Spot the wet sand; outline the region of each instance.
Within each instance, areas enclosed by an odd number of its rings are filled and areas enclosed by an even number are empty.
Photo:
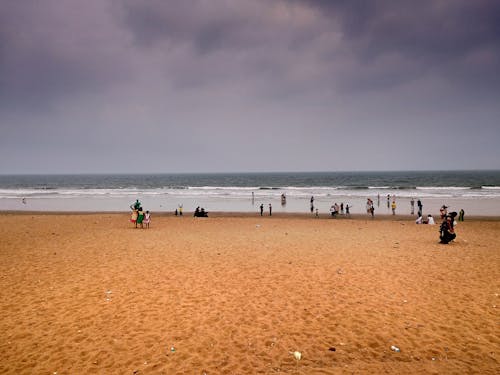
[[[496,374],[500,367],[499,309],[500,303],[500,220],[476,218],[457,225],[457,241],[448,245],[438,245],[438,226],[415,225],[409,217],[376,217],[374,221],[361,215],[351,219],[312,218],[306,215],[268,216],[216,214],[209,218],[154,216],[150,229],[134,229],[127,214],[72,214],[4,213],[0,218],[0,261],[1,267],[0,374],[332,374],[357,373],[422,374]],[[302,353],[299,361],[292,356],[295,351]]]

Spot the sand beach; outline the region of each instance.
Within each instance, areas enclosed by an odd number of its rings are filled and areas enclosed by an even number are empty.
[[[0,373],[5,374],[425,374],[497,374],[500,368],[499,312],[500,308],[500,221],[495,218],[472,218],[458,225],[456,241],[448,245],[438,244],[438,226],[416,225],[410,217],[377,217],[373,220],[360,215],[350,219],[315,218],[304,215],[258,216],[254,214],[214,214],[207,218],[153,216],[151,229],[134,229],[127,213],[3,213],[0,217],[0,257],[1,271],[0,330]]]

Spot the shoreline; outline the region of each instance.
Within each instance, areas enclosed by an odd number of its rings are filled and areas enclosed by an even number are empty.
[[[267,219],[279,218],[280,219],[308,219],[340,221],[347,220],[384,221],[416,221],[417,215],[403,214],[376,214],[373,218],[366,214],[361,214],[357,213],[348,215],[338,215],[335,219],[327,214],[319,214],[318,217],[309,213],[277,212],[270,216],[265,212],[262,216],[258,213],[248,212],[237,212],[216,211],[212,212],[208,212],[208,218],[196,218],[199,219],[222,218],[244,218]],[[123,211],[119,212],[115,211],[45,211],[3,210],[0,214],[14,216],[12,215],[31,216],[80,216],[104,215],[119,216],[130,216],[130,211]],[[465,222],[490,221],[500,221],[500,216],[475,215],[465,216]],[[152,212],[153,217],[176,217],[172,212],[159,211],[161,212]],[[184,212],[183,216],[176,216],[180,219],[188,217],[193,217],[193,212]],[[440,220],[439,215],[433,215],[437,226]]]

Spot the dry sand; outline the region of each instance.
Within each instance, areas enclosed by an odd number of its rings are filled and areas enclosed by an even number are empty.
[[[215,217],[207,218],[154,216],[150,230],[133,229],[126,214],[3,214],[0,218],[1,311],[0,328],[1,374],[345,374],[494,374],[499,372],[500,347],[499,330],[500,292],[500,221],[473,220],[457,226],[458,239],[450,245],[438,245],[438,226],[416,225],[407,219],[319,219],[304,217]],[[301,351],[301,360],[294,359],[293,351]],[[391,351],[392,344],[402,351]]]

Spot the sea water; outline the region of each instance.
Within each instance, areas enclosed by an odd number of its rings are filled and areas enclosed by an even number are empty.
[[[139,199],[145,209],[155,212],[172,212],[181,205],[185,213],[192,211],[199,206],[210,212],[258,212],[262,203],[266,213],[270,203],[273,207],[273,212],[305,213],[310,211],[310,200],[314,196],[314,207],[321,214],[328,213],[331,206],[335,203],[351,206],[351,213],[365,213],[367,197],[375,202],[375,215],[391,213],[386,201],[396,198],[398,214],[410,214],[410,199],[415,200],[415,214],[417,199],[421,200],[424,206],[424,214],[437,214],[441,205],[445,204],[453,211],[465,210],[467,215],[500,216],[500,171],[401,171],[397,172],[332,172],[290,173],[226,173],[204,174],[149,174],[9,175],[0,175],[0,210],[51,211],[90,211],[120,212],[127,211],[134,200]],[[282,204],[281,195],[286,196],[286,204]]]

